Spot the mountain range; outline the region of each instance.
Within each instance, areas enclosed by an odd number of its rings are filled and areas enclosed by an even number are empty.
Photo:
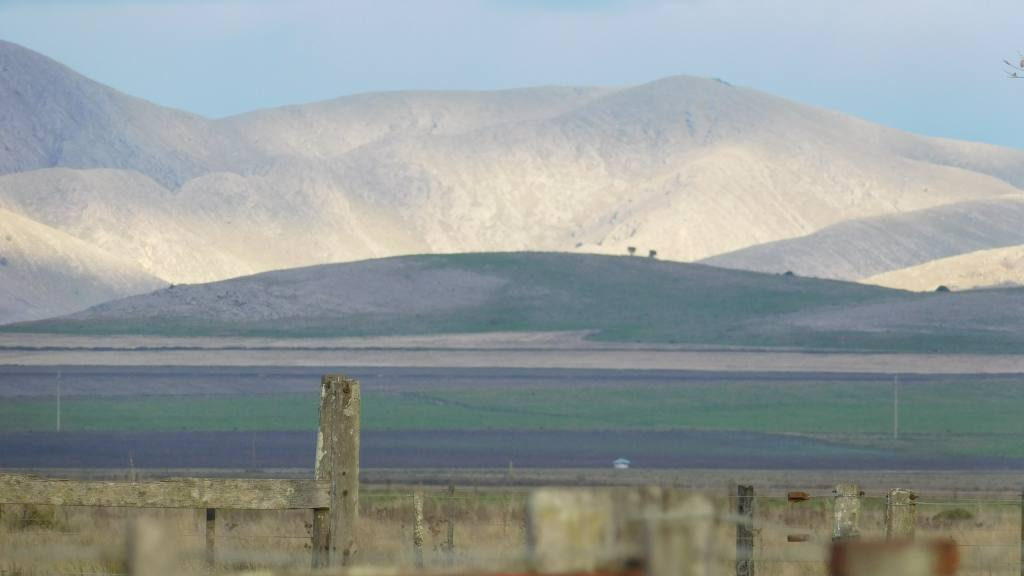
[[[682,76],[626,87],[544,87],[491,92],[402,92],[371,94],[212,119],[155,105],[99,84],[46,57],[16,45],[0,41],[0,295],[0,322],[46,318],[173,284],[210,282],[272,270],[406,254],[533,250],[625,254],[629,246],[665,259],[768,272],[877,283],[896,288],[931,290],[941,283],[963,289],[1023,281],[1024,227],[1014,225],[1024,214],[1024,151],[915,135],[715,80]]]

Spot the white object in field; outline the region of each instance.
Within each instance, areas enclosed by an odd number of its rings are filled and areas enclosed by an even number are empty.
[[[613,461],[613,468],[618,469],[629,469],[631,464],[630,460],[623,458],[619,458]]]

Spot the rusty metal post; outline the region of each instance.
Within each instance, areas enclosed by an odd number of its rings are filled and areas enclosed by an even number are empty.
[[[834,520],[832,536],[833,540],[841,540],[856,539],[860,537],[859,526],[859,521],[861,505],[861,494],[856,484],[838,484],[833,491],[833,508]]]
[[[910,490],[902,489],[893,489],[886,496],[886,540],[909,540],[914,538],[916,523],[916,513],[915,496]]]
[[[360,387],[357,381],[338,375],[327,375],[322,378],[320,408],[320,415],[314,476],[316,480],[327,481],[330,485],[330,509],[314,509],[313,528],[313,568],[349,565],[355,550],[355,532],[359,514]]]
[[[952,540],[940,539],[925,543],[909,541],[893,542],[875,540],[871,541],[848,540],[833,542],[829,559],[829,576],[953,576],[957,574],[960,563],[959,546]]]
[[[737,490],[737,502],[736,553],[736,576],[754,576],[753,554],[754,538],[753,528],[754,506],[754,487],[749,485],[738,485]]]

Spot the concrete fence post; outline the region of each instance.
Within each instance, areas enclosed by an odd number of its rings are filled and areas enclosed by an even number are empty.
[[[330,483],[330,509],[314,509],[313,528],[313,568],[349,565],[355,550],[355,533],[359,512],[360,387],[357,381],[339,375],[326,375],[322,378],[319,421],[314,479]]]
[[[704,496],[692,495],[678,501],[668,503],[664,515],[651,518],[647,524],[644,559],[646,576],[710,576],[713,559],[711,553],[715,526],[714,505]]]
[[[611,493],[606,490],[540,489],[531,493],[527,506],[527,538],[528,552],[532,570],[539,574],[557,574],[594,571],[600,566],[608,553],[614,549],[616,539],[615,508]]]
[[[179,551],[174,540],[170,539],[163,526],[157,519],[141,515],[132,520],[129,525],[126,540],[126,575],[131,576],[173,576],[177,571],[175,564],[176,556]]]
[[[712,565],[712,543],[717,522],[713,503],[706,497],[653,487],[623,489],[540,489],[531,493],[527,507],[527,540],[532,570],[538,574],[563,574],[593,572],[616,572],[642,565],[647,576],[708,576]]]
[[[413,544],[415,559],[416,568],[421,570],[424,566],[423,548],[425,536],[423,502],[423,492],[416,490],[413,495]]]
[[[916,523],[916,513],[915,496],[910,490],[902,489],[894,489],[888,492],[886,499],[886,540],[908,540],[914,538]]]
[[[832,536],[833,540],[843,540],[856,539],[860,537],[859,522],[861,503],[861,494],[856,484],[838,484],[833,491],[833,510],[834,520]]]

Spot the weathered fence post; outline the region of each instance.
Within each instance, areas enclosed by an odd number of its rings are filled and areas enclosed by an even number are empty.
[[[425,534],[424,525],[423,500],[423,492],[416,490],[413,495],[413,544],[415,559],[415,564],[418,570],[424,568],[423,547]]]
[[[886,499],[886,540],[913,540],[916,526],[916,511],[915,496],[910,490],[902,489],[894,489],[888,492]]]
[[[753,531],[754,501],[754,487],[749,485],[738,485],[737,490],[737,505],[736,509],[737,515],[736,540],[736,576],[754,576],[753,555],[754,536]]]
[[[861,494],[856,484],[838,484],[833,491],[834,515],[833,540],[841,540],[856,539],[860,537],[859,526],[859,520],[861,504]]]
[[[645,572],[647,576],[706,576],[711,573],[711,564],[712,560],[710,552],[715,523],[713,504],[705,497],[693,495],[677,502],[668,503],[664,514],[660,517],[656,516],[648,520],[645,541]]]
[[[172,576],[176,572],[174,564],[177,549],[173,540],[169,540],[163,527],[158,520],[145,516],[140,516],[133,519],[129,525],[126,541],[126,566],[128,576]]]
[[[327,375],[322,378],[318,436],[314,478],[330,484],[330,509],[314,509],[313,528],[313,567],[348,565],[355,550],[355,528],[358,522],[359,484],[360,405],[360,387],[357,381],[337,375]]]
[[[449,483],[448,490],[448,496],[446,509],[447,521],[447,540],[446,545],[447,559],[448,565],[454,565],[455,561],[455,550],[454,535],[455,521],[454,517],[455,505],[455,487],[453,483]]]
[[[212,573],[216,562],[215,553],[216,512],[215,508],[207,508],[205,511],[205,562]]]
[[[543,489],[534,491],[529,498],[527,508],[527,545],[532,568],[539,574],[551,574],[593,571],[601,564],[602,556],[614,547],[616,530],[614,523],[615,507],[610,492],[602,490]]]
[[[1024,491],[1021,494],[1021,504],[1020,535],[1020,576],[1024,576]]]
[[[532,570],[538,574],[563,574],[599,571],[617,572],[643,565],[648,576],[707,576],[712,565],[711,546],[716,522],[714,505],[705,497],[652,487],[621,489],[542,489],[531,492],[527,507],[527,540]]]

